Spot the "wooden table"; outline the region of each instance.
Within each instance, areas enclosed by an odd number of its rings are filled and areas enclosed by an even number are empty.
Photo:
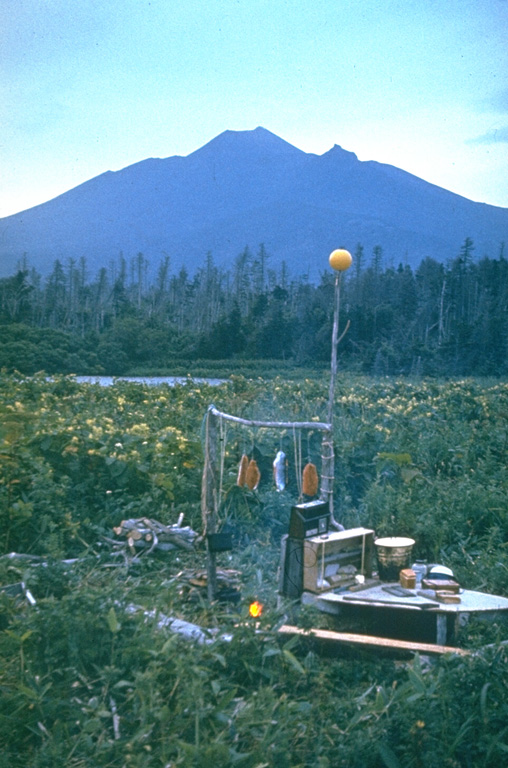
[[[468,619],[472,615],[489,615],[508,610],[508,599],[500,596],[468,590],[460,590],[460,603],[447,604],[419,595],[416,590],[407,590],[412,594],[404,597],[392,594],[386,589],[399,585],[382,583],[356,592],[335,590],[318,594],[307,592],[302,593],[302,603],[313,606],[326,613],[344,618],[364,620],[369,627],[378,626],[382,636],[406,639],[423,639],[428,638],[431,643],[444,646],[454,640],[459,623]]]

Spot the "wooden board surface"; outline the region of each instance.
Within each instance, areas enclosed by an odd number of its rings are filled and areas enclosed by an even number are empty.
[[[313,604],[321,608],[325,603],[338,609],[345,604],[351,605],[355,604],[373,607],[382,607],[412,610],[430,609],[429,600],[426,594],[422,595],[420,590],[415,590],[411,597],[403,598],[392,595],[385,589],[391,585],[382,584],[355,593],[354,597],[346,592],[323,592],[318,595],[306,591],[302,596],[302,603]],[[429,613],[437,612],[444,613],[468,613],[472,614],[481,613],[494,613],[500,611],[508,611],[508,598],[464,589],[459,594],[460,602],[450,604],[441,602],[435,599],[435,608],[430,610]]]
[[[315,638],[326,641],[359,646],[384,648],[429,654],[439,654],[451,653],[465,656],[470,654],[469,651],[451,646],[447,646],[427,643],[405,641],[375,636],[316,629],[304,630],[292,625],[282,625],[279,630],[280,634],[299,635],[306,637]]]

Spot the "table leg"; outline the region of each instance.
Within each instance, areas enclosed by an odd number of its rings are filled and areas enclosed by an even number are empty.
[[[446,645],[447,637],[447,618],[446,614],[442,613],[438,613],[436,617],[436,644],[441,645]]]

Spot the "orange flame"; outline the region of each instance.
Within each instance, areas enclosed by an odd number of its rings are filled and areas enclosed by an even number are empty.
[[[255,601],[249,605],[249,613],[251,617],[256,618],[260,617],[262,613],[263,609],[263,605],[258,601]]]

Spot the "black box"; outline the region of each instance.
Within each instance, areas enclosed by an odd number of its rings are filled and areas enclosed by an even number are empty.
[[[314,536],[327,533],[329,526],[330,517],[328,501],[318,500],[308,502],[296,505],[292,507],[291,511],[289,529],[289,536],[294,539],[305,539]]]
[[[281,546],[281,567],[279,577],[279,593],[285,597],[294,598],[299,598],[303,590],[303,540],[299,539],[292,539],[287,534],[282,537]]]

